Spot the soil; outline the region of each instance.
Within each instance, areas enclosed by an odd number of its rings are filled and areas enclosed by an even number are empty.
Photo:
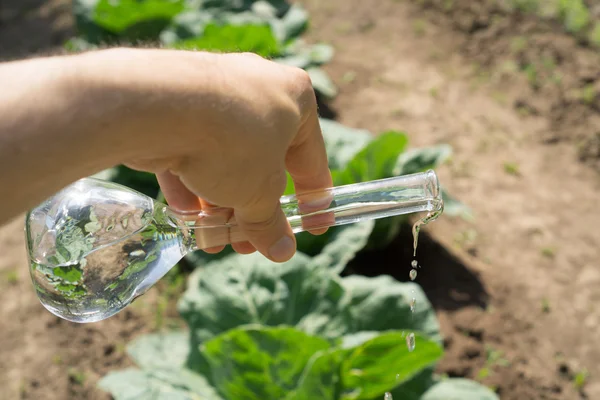
[[[600,398],[600,290],[600,214],[595,210],[600,191],[600,102],[594,91],[585,96],[588,87],[600,89],[598,54],[562,31],[560,25],[507,11],[490,0],[421,1],[303,0],[312,17],[308,40],[333,44],[337,51],[333,61],[325,68],[340,87],[340,95],[322,110],[347,125],[376,132],[395,129],[407,132],[414,147],[449,142],[455,151],[451,162],[437,171],[443,186],[473,209],[473,221],[444,216],[423,229],[417,255],[421,267],[417,278],[437,311],[445,340],[446,353],[437,371],[450,376],[467,376],[495,388],[503,400]],[[21,217],[0,230],[0,355],[0,399],[110,399],[94,385],[108,371],[131,366],[123,346],[137,335],[179,323],[170,298],[165,307],[163,292],[157,287],[122,313],[104,322],[86,325],[68,323],[50,315],[36,299],[27,273]],[[55,49],[73,32],[68,0],[4,0],[0,9],[0,57],[21,57]],[[410,229],[403,229],[396,241],[385,250],[358,255],[345,272],[369,275],[388,274],[407,281],[412,251]]]

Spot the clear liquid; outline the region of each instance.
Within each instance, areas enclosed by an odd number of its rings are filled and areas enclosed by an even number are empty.
[[[414,281],[416,279],[417,275],[417,270],[415,269],[411,269],[411,271],[409,273],[409,279],[410,277],[411,281]]]
[[[106,182],[83,180],[70,186],[29,213],[26,224],[31,277],[40,302],[53,314],[73,322],[93,322],[105,319],[119,312],[158,281],[188,252],[245,240],[245,236],[235,224],[229,225],[230,215],[205,215],[198,221],[199,215],[173,215],[167,207],[133,190]],[[356,222],[369,218],[381,218],[396,210],[402,204],[405,212],[421,211],[424,206],[421,201],[399,203],[395,201],[365,202],[362,198],[373,194],[361,194],[345,190],[335,195],[332,208],[319,213],[300,215],[298,203],[285,201],[282,208],[296,232],[313,222],[330,226]],[[412,228],[415,239],[415,254],[419,227],[435,219],[442,211],[444,203],[433,200],[426,205],[431,211]],[[376,191],[375,195],[384,196],[381,192]]]
[[[417,249],[419,233],[422,227],[423,226],[435,220],[442,214],[443,210],[443,202],[439,201],[432,201],[433,210],[429,212],[422,218],[413,224],[412,230],[413,238],[413,257],[416,257],[416,253]]]
[[[409,333],[409,335],[407,335],[406,340],[408,351],[410,352],[414,351],[414,350],[416,346],[414,333]]]
[[[437,219],[443,213],[443,202],[433,202],[433,210],[429,212],[426,216],[417,221],[413,226],[412,230],[413,236],[413,257],[416,257],[416,253],[418,244],[418,240],[420,229],[425,225]],[[411,268],[409,275],[410,280],[413,281],[417,278],[417,268],[420,267],[416,259],[411,262]],[[407,347],[410,352],[414,350],[416,346],[414,333],[410,333],[406,338]],[[414,313],[416,306],[416,298],[412,297],[410,304],[411,313]]]
[[[82,209],[70,209],[56,219],[55,229],[45,232],[40,239],[41,244],[46,240],[55,242],[52,254],[45,254],[42,259],[32,259],[30,270],[35,289],[42,305],[55,315],[73,322],[86,323],[103,320],[119,312],[163,277],[185,254],[186,245],[189,241],[188,231],[176,226],[165,213],[165,208],[149,209],[124,209],[113,204],[100,204]]]
[[[393,397],[391,393],[390,392],[386,392],[384,395],[384,400],[393,400]]]

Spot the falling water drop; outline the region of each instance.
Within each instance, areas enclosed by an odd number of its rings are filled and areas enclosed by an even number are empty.
[[[416,269],[418,265],[418,264],[417,260],[413,260],[411,263],[412,268]]]
[[[411,269],[410,273],[409,274],[410,279],[413,281],[416,279],[417,275],[417,270],[415,269]]]
[[[410,303],[410,307],[411,311],[412,312],[414,313],[416,305],[416,298],[413,297]]]
[[[407,347],[410,353],[411,352],[415,349],[416,344],[415,341],[415,337],[414,333],[410,333],[406,338]]]
[[[392,394],[390,392],[386,392],[384,395],[384,400],[393,400]]]
[[[399,380],[400,376],[400,374],[396,374],[396,380]]]

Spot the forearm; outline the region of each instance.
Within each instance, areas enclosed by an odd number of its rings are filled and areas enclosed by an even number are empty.
[[[2,199],[0,210],[0,224],[37,204],[66,185],[80,178],[114,165],[120,156],[109,151],[112,146],[118,146],[119,135],[112,135],[110,111],[115,108],[109,101],[87,87],[85,76],[85,65],[78,56],[47,58],[0,64],[0,195]]]

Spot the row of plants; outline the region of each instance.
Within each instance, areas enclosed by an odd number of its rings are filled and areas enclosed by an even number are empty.
[[[387,246],[408,219],[403,216],[331,228],[326,235],[298,234],[298,252],[288,263],[274,264],[259,254],[240,255],[228,250],[214,256],[200,252],[187,256],[187,262],[194,267],[177,308],[190,329],[141,336],[128,345],[127,351],[138,367],[111,372],[99,382],[100,387],[111,393],[116,400],[159,399],[198,400],[279,399],[382,399],[386,392],[402,400],[494,400],[498,397],[489,389],[473,381],[457,378],[442,378],[433,372],[443,353],[442,338],[434,310],[419,285],[413,282],[401,283],[389,277],[340,276],[343,270],[359,251]],[[329,45],[309,45],[300,38],[309,23],[303,7],[280,0],[261,1],[243,0],[76,0],[74,7],[79,35],[66,45],[72,49],[92,48],[103,44],[150,42],[176,48],[216,51],[252,51],[279,62],[285,62],[309,70],[317,91],[326,97],[335,96],[336,88],[320,67],[334,55]],[[452,156],[448,145],[408,149],[408,135],[393,130],[375,135],[369,131],[354,129],[323,118],[321,123],[335,185],[340,185],[417,172],[440,166]],[[156,177],[120,166],[97,175],[134,188],[161,200]],[[445,193],[445,214],[470,216],[468,208]],[[407,348],[406,337],[415,334],[416,349]],[[411,311],[413,297],[418,305]],[[285,193],[294,192],[291,183]]]
[[[600,21],[598,18],[597,11],[591,7],[592,2],[587,2],[584,0],[509,0],[509,4],[513,7],[521,11],[529,13],[533,13],[545,19],[560,21],[566,32],[571,34],[584,43],[589,43],[596,47],[600,48]]]

